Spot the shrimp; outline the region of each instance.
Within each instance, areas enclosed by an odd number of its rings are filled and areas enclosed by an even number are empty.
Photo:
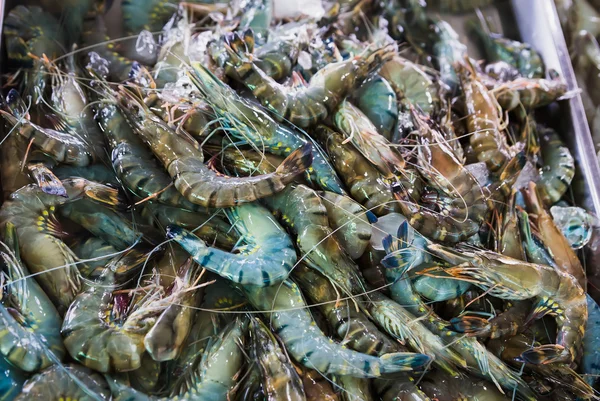
[[[491,92],[496,98],[500,106],[506,111],[510,111],[515,109],[520,106],[526,109],[531,109],[545,106],[557,100],[567,94],[567,85],[555,71],[550,71],[550,79],[541,78],[537,79],[520,78],[495,86]]]
[[[369,210],[379,216],[400,211],[400,206],[393,196],[392,192],[381,175],[370,163],[367,159],[350,144],[344,144],[344,136],[320,124],[312,133],[322,145],[329,156],[332,163],[347,187],[352,197]]]
[[[420,385],[424,393],[428,395],[433,400],[445,401],[464,400],[508,401],[513,394],[503,394],[496,389],[488,385],[488,383],[474,378],[467,375],[462,377],[450,377],[442,371],[436,371],[431,374],[426,376]]]
[[[176,242],[191,255],[195,261],[208,270],[236,283],[260,286],[272,286],[285,280],[297,260],[296,252],[290,238],[281,226],[276,222],[267,209],[257,204],[246,204],[241,206],[227,210],[228,218],[246,244],[238,248],[240,253],[234,254],[207,246],[202,240],[190,232],[176,226],[168,226],[167,231],[167,236]]]
[[[89,231],[93,235],[105,241],[118,250],[124,250],[136,244],[142,237],[142,233],[127,219],[119,213],[108,208],[98,205],[91,201],[84,199],[77,202],[64,205],[59,210],[60,215],[80,225]]]
[[[406,108],[411,105],[428,115],[435,115],[441,106],[441,102],[438,87],[433,79],[418,65],[396,55],[390,60],[383,65],[379,72],[382,77],[388,80],[395,92],[399,102]]]
[[[61,318],[52,303],[36,281],[32,278],[20,259],[19,247],[15,225],[7,223],[4,228],[2,248],[0,252],[0,256],[6,266],[6,279],[0,307],[0,353],[13,365],[26,372],[34,372],[43,369],[64,358],[65,352],[60,335]]]
[[[290,187],[279,194],[266,200],[267,205],[296,236],[296,241],[303,260],[308,266],[320,272],[345,293],[349,295],[362,292],[364,290],[357,265],[345,252],[332,234],[326,210],[318,194],[314,191],[302,185]]]
[[[253,318],[250,325],[251,349],[250,356],[258,364],[261,374],[263,391],[268,399],[277,399],[293,401],[303,401],[306,399],[300,378],[288,358],[280,347],[276,339],[269,328],[259,319]]]
[[[195,308],[202,296],[202,292],[197,288],[202,285],[201,281],[202,277],[198,272],[200,268],[188,259],[180,268],[174,281],[166,290],[166,296],[159,303],[169,303],[157,319],[156,322],[144,337],[144,345],[149,355],[156,361],[169,361],[175,359],[180,353],[190,332],[196,312]]]
[[[140,199],[154,198],[158,202],[175,207],[179,207],[190,210],[197,210],[201,207],[194,204],[183,197],[171,184],[171,179],[161,166],[157,164],[152,154],[147,149],[141,139],[136,136],[123,116],[114,104],[102,103],[97,114],[100,125],[104,132],[108,145],[112,152],[112,165],[117,176],[126,188]]]
[[[274,331],[285,345],[287,351],[296,361],[323,374],[349,375],[355,377],[375,377],[396,372],[409,371],[419,368],[428,363],[430,359],[427,355],[411,353],[390,353],[379,356],[371,356],[350,350],[326,337],[314,323],[300,290],[296,284],[288,280],[281,285],[268,287],[248,286],[243,287],[244,293],[253,306],[266,314]]]
[[[565,389],[583,399],[592,399],[596,398],[594,389],[589,385],[572,369],[562,364],[556,363],[543,365],[526,364],[524,369],[527,373],[532,372],[545,379],[552,387],[560,389]],[[521,358],[521,354],[531,349],[536,343],[524,334],[520,334],[504,339],[497,339],[488,342],[488,346],[491,351],[516,368],[523,368],[523,362]]]
[[[337,379],[341,392],[342,401],[374,401],[370,386],[370,380],[363,378],[357,378],[349,376],[339,376]]]
[[[522,300],[537,297],[539,301],[525,322],[529,322],[547,314],[555,315],[558,328],[555,345],[550,345],[528,350],[520,356],[528,363],[545,364],[560,361],[570,363],[578,360],[580,354],[579,349],[584,332],[587,319],[587,305],[584,291],[574,276],[548,266],[528,263],[510,258],[488,251],[459,247],[460,252],[446,248],[436,244],[430,244],[427,248],[437,256],[458,266],[446,270],[459,279],[467,279],[494,296],[506,299]]]
[[[293,271],[293,277],[306,295],[323,313],[339,339],[351,349],[370,355],[380,355],[400,351],[398,343],[393,342],[383,333],[360,311],[356,311],[348,301],[344,300],[336,301],[337,295],[333,286],[324,276],[300,263]]]
[[[148,400],[161,401],[173,400],[178,401],[221,401],[227,399],[235,384],[236,375],[242,366],[243,358],[242,346],[247,326],[245,321],[237,319],[224,328],[220,334],[211,340],[197,367],[190,378],[191,382],[190,387],[170,397],[156,397],[146,395],[114,379],[108,381],[116,401],[144,401]]]
[[[65,400],[92,401],[105,400],[107,401],[111,399],[111,392],[105,379],[100,375],[90,370],[77,365],[54,365],[37,374],[26,381],[20,394],[14,401],[39,400],[50,400],[59,397]]]
[[[541,128],[539,131],[539,137],[544,165],[539,171],[539,178],[536,184],[538,193],[544,205],[549,206],[557,202],[566,193],[573,179],[575,172],[575,162],[569,150],[554,130],[547,128]]]
[[[543,243],[548,247],[556,266],[559,270],[575,277],[582,288],[586,288],[586,284],[585,271],[577,255],[570,245],[568,241],[553,221],[552,217],[544,208],[540,196],[538,195],[536,183],[531,182],[528,187],[523,190],[525,200],[532,222],[535,226]]]
[[[367,309],[374,321],[393,337],[402,342],[408,343],[411,348],[427,355],[432,355],[431,362],[435,365],[453,375],[458,375],[457,366],[466,367],[466,361],[458,354],[454,350],[447,347],[439,336],[431,332],[425,325],[426,322],[422,322],[398,303],[388,298],[379,292],[373,292],[369,294],[369,302],[367,305]]]
[[[105,64],[100,58],[107,61],[108,65],[104,67],[108,70],[108,76],[113,80],[120,82],[127,80],[133,65],[133,61],[123,56],[118,51],[119,45],[111,41],[107,33],[107,29],[103,15],[104,13],[103,4],[100,6],[94,6],[94,10],[87,15],[83,23],[81,40],[84,47],[91,47],[92,52],[89,53],[88,60],[91,65]]]
[[[261,46],[255,49],[254,46],[255,37],[260,35],[255,29],[248,30],[244,30],[243,35],[234,32],[228,39],[229,46],[236,49],[243,49],[248,53],[252,53],[253,63],[269,77],[274,80],[279,81],[289,76],[297,63],[300,52],[308,46],[307,39],[304,34],[307,29],[295,29],[295,27],[286,28],[285,24],[281,29],[277,29],[269,35],[267,42]],[[227,75],[236,74],[236,70],[227,64],[228,56],[227,52],[223,47],[221,41],[212,41],[209,45],[209,51],[213,59],[220,67],[225,67]]]
[[[415,252],[421,252],[410,246],[412,245],[408,242],[409,234],[408,224],[404,222],[398,230],[397,240],[393,240],[390,234],[383,241],[388,256],[381,261],[386,268],[385,272],[387,281],[391,284],[390,289],[392,299],[406,307],[408,311],[425,320],[425,324],[433,333],[443,339],[463,363],[474,373],[491,381],[499,387],[511,392],[517,390],[524,399],[534,399],[526,384],[518,377],[514,375],[506,365],[492,355],[476,340],[472,338],[459,337],[449,330],[450,323],[437,316],[433,310],[416,295],[406,274],[406,269],[410,267],[411,260],[415,258]]]
[[[405,166],[405,162],[403,158],[385,137],[379,134],[371,121],[356,107],[346,100],[342,101],[334,115],[334,120],[336,128],[345,136],[345,142],[351,142],[358,151],[378,169],[385,179],[390,179],[394,178],[396,174],[401,172]]]
[[[485,162],[490,171],[495,172],[501,169],[510,158],[510,151],[503,132],[504,124],[499,104],[495,97],[488,90],[474,72],[468,73],[464,66],[458,70],[466,104],[467,114],[467,123],[469,134],[469,140],[478,161]]]
[[[391,61],[388,61],[382,68],[379,75],[373,77],[364,82],[352,96],[353,102],[369,119],[373,124],[378,132],[390,141],[395,135],[394,131],[398,118],[398,100],[396,91],[387,79],[382,76],[384,70]]]
[[[128,301],[128,294],[115,294],[116,286],[114,273],[108,267],[94,283],[76,297],[65,315],[61,331],[66,349],[73,358],[85,366],[102,373],[128,371],[138,369],[141,365],[142,356],[145,351],[143,341],[146,334],[150,328],[143,318],[137,318],[127,316]]]
[[[0,394],[2,394],[1,401],[11,401],[15,399],[21,391],[23,384],[25,381],[25,377],[23,373],[8,362],[4,357],[0,356]]]
[[[330,192],[325,191],[318,194],[324,200],[322,202],[326,209],[330,225],[333,230],[337,240],[350,257],[355,260],[362,256],[368,245],[370,240],[372,231],[371,222],[376,220],[376,217],[362,206],[351,198]]]
[[[288,120],[291,124],[304,128],[308,128],[315,125],[332,113],[344,98],[352,90],[371,73],[376,71],[394,53],[391,46],[366,50],[363,54],[348,60],[330,64],[323,68],[311,78],[308,86],[291,91],[268,76],[250,61],[247,55],[238,53],[226,44],[230,65],[236,72],[231,78],[240,80],[276,118]]]
[[[410,377],[401,377],[403,378],[387,379],[378,379],[374,380],[374,387],[376,392],[380,397],[382,401],[431,401],[424,392],[419,389],[415,383],[414,379]]]
[[[440,133],[435,129],[431,120],[414,111],[413,115],[419,130],[420,145],[418,149],[418,162],[419,170],[431,186],[441,191],[452,198],[451,203],[445,206],[449,215],[459,219],[459,223],[465,224],[465,220],[471,220],[477,223],[483,223],[488,210],[487,197],[477,181],[470,173],[456,158],[451,149],[442,138]]]
[[[313,183],[326,190],[341,194],[345,193],[339,178],[323,152],[310,138],[306,138],[302,133],[288,128],[276,122],[266,113],[258,107],[240,97],[234,90],[224,84],[202,65],[193,62],[193,72],[189,74],[194,84],[211,104],[213,109],[218,116],[222,117],[224,126],[234,128],[227,131],[239,140],[250,143],[256,149],[260,151],[265,148],[271,153],[281,156],[289,157],[291,153],[304,146],[310,147],[313,157],[312,165],[306,169],[305,174],[309,182]],[[233,101],[236,107],[230,107]]]
[[[219,215],[191,211],[160,204],[148,203],[142,211],[142,216],[148,219],[148,223],[154,222],[157,227],[161,229],[170,225],[176,225],[191,231],[203,240],[209,243],[214,243],[220,248],[228,250],[232,249],[239,240],[235,230],[231,230],[231,226],[224,218]]]
[[[307,401],[340,401],[338,394],[334,390],[328,378],[327,378],[318,372],[304,367],[300,367],[296,366],[296,369],[300,374],[305,392]]]
[[[5,106],[9,109],[0,111],[4,118],[15,128],[15,132],[35,145],[42,151],[52,157],[56,162],[76,165],[77,166],[86,166],[95,162],[92,145],[71,132],[63,132],[48,128],[44,128],[30,121],[27,113],[25,104],[16,90],[11,89],[7,96]]]
[[[502,61],[507,63],[515,68],[522,77],[529,78],[542,78],[544,74],[544,66],[543,61],[540,55],[531,45],[506,38],[499,34],[491,32],[489,22],[480,14],[478,14],[478,19],[470,21],[470,30],[475,33],[482,44],[486,55],[486,60],[490,63]]]
[[[5,38],[8,59],[26,68],[26,73],[23,81],[22,92],[32,96],[35,105],[41,100],[46,79],[46,75],[40,58],[45,55],[50,59],[54,59],[63,54],[65,48],[66,38],[59,22],[53,16],[36,6],[16,5],[6,16],[3,26],[3,31]]]
[[[23,187],[14,193],[2,206],[0,210],[0,228],[4,227],[8,222],[15,225],[22,257],[27,266],[33,274],[44,274],[39,279],[39,283],[60,312],[64,312],[80,289],[80,281],[78,272],[75,265],[77,259],[73,253],[59,237],[61,232],[55,216],[56,207],[66,203],[75,201],[83,197],[114,205],[118,203],[116,190],[81,178],[73,178],[62,181],[67,192],[68,198],[61,197],[45,194],[39,187],[31,185]]]
[[[239,178],[220,175],[207,168],[203,162],[204,158],[203,153],[198,143],[187,135],[173,131],[155,116],[141,103],[122,90],[120,94],[122,111],[136,132],[151,149],[167,170],[173,181],[175,188],[190,202],[207,207],[229,207],[268,196],[284,189],[286,185],[292,181],[309,167],[312,161],[312,154],[309,146],[304,146],[290,154],[274,174],[269,174],[264,176]]]

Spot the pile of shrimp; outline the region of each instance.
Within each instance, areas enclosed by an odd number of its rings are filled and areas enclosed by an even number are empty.
[[[485,15],[493,0],[416,0],[323,2],[318,15],[280,9],[278,0],[213,2],[70,0],[9,8],[4,20],[5,76],[1,106],[0,182],[0,400],[201,400],[205,401],[548,400],[599,399],[594,387],[600,364],[600,296],[586,281],[598,264],[581,258],[585,249],[600,256],[596,216],[575,205],[570,189],[576,167],[556,122],[561,101],[568,97],[567,86],[531,46],[502,36]],[[472,16],[464,27],[477,41],[482,60],[470,58],[464,39],[442,17],[446,12]]]

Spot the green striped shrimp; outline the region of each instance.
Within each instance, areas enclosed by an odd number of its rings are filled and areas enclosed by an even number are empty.
[[[2,206],[0,210],[0,227],[4,227],[8,222],[15,225],[21,253],[23,260],[33,274],[40,275],[39,283],[60,312],[64,312],[69,306],[80,289],[81,284],[79,274],[76,267],[77,258],[64,242],[60,239],[61,231],[55,216],[56,208],[64,204],[86,197],[107,204],[114,205],[118,204],[117,191],[112,188],[80,178],[63,179],[63,185],[67,192],[67,198],[50,195],[43,192],[39,187],[32,185],[25,186],[14,193]]]
[[[400,211],[400,206],[381,175],[362,154],[355,149],[351,144],[345,143],[342,135],[323,125],[319,125],[312,133],[325,149],[333,165],[349,191],[352,197],[370,211],[379,216]]]
[[[531,349],[521,355],[522,359],[528,363],[543,364],[560,361],[570,363],[577,360],[580,353],[581,341],[585,332],[585,326],[587,319],[587,303],[585,292],[574,276],[549,266],[528,263],[503,256],[490,251],[464,248],[460,248],[460,252],[446,248],[436,244],[429,244],[428,249],[441,258],[457,266],[447,270],[457,278],[469,280],[492,295],[500,298],[519,300],[537,298],[537,302],[525,322],[530,322],[547,314],[555,315],[557,324],[556,344],[547,345]]]
[[[395,92],[399,102],[406,108],[411,105],[428,115],[433,115],[441,108],[441,101],[438,86],[429,74],[426,73],[422,67],[403,58],[397,55],[383,65],[379,72],[382,77],[388,80]]]
[[[261,373],[263,391],[268,399],[294,401],[305,401],[305,396],[303,387],[298,374],[269,328],[259,318],[252,318],[250,324],[250,330],[251,346],[250,357],[257,363]]]
[[[276,118],[288,120],[291,124],[304,128],[308,128],[315,125],[330,115],[344,98],[352,90],[371,73],[379,69],[384,62],[394,54],[392,46],[368,49],[362,54],[351,59],[330,64],[320,70],[311,79],[307,86],[299,89],[291,90],[269,77],[253,63],[247,55],[232,48],[226,44],[230,65],[236,72],[232,78],[240,80]]]
[[[410,371],[417,369],[428,363],[430,359],[427,355],[402,352],[385,354],[378,357],[360,353],[350,350],[326,337],[316,325],[308,309],[306,303],[298,286],[288,279],[280,286],[263,287],[253,286],[244,286],[243,290],[246,296],[253,306],[264,313],[267,317],[274,332],[279,336],[290,356],[306,367],[317,370],[322,374],[350,375],[356,377],[376,377],[397,372]]]
[[[389,63],[393,61],[393,59],[385,64],[381,69],[379,74],[365,81],[352,96],[353,102],[369,119],[374,125],[378,132],[386,138],[392,141],[396,134],[395,129],[398,118],[398,98],[395,90],[387,79],[383,77],[384,71]]]
[[[11,89],[7,96],[5,106],[9,109],[0,112],[10,125],[15,126],[15,132],[29,141],[43,152],[49,155],[57,162],[76,165],[77,166],[86,166],[95,162],[95,156],[90,144],[71,132],[63,132],[49,128],[44,128],[30,121],[28,115],[25,104],[16,90]]]
[[[344,142],[351,142],[358,151],[378,169],[385,179],[393,179],[397,173],[400,175],[405,166],[405,162],[402,156],[383,135],[379,134],[375,126],[362,111],[348,101],[344,99],[338,107],[333,117],[334,123],[339,132],[343,134],[345,138]]]
[[[312,165],[306,169],[305,175],[310,182],[324,189],[340,194],[344,193],[343,185],[321,149],[301,132],[288,128],[276,122],[265,112],[242,98],[231,88],[225,85],[203,66],[197,63],[192,63],[193,71],[190,75],[192,81],[207,100],[209,100],[215,113],[221,118],[226,128],[232,128],[227,132],[239,140],[252,144],[254,148],[260,151],[265,148],[269,153],[287,157],[294,151],[304,146],[310,146],[313,157]],[[231,107],[232,102],[236,107]]]
[[[356,260],[364,253],[369,243],[372,232],[371,221],[376,220],[375,216],[361,205],[349,197],[326,191],[317,193],[323,200],[322,202],[326,209],[330,225],[333,230],[336,238],[342,247],[352,259]]]
[[[210,247],[194,234],[177,226],[168,226],[167,231],[167,236],[176,242],[191,255],[193,259],[203,267],[227,279],[237,283],[261,286],[271,286],[281,282],[287,278],[297,259],[296,251],[290,237],[274,218],[268,210],[259,204],[253,203],[229,209],[226,212],[231,223],[244,240],[245,244],[237,248],[239,253],[234,254]]]
[[[300,251],[303,262],[312,268],[320,272],[345,293],[349,295],[363,292],[364,290],[357,265],[346,253],[332,234],[326,209],[318,194],[306,186],[299,185],[295,187],[289,187],[279,194],[265,200],[267,205],[296,236],[296,243]]]
[[[229,207],[269,196],[282,190],[299,175],[305,171],[312,163],[312,155],[310,146],[303,146],[289,155],[282,165],[278,167],[275,173],[262,176],[237,178],[218,174],[204,164],[204,154],[199,144],[187,134],[173,131],[130,92],[122,89],[119,93],[121,110],[135,131],[150,148],[166,169],[173,180],[175,188],[190,202],[207,207]]]
[[[26,372],[37,372],[64,358],[65,352],[60,334],[61,318],[50,300],[33,277],[28,277],[29,273],[21,261],[16,229],[12,223],[7,223],[4,228],[2,247],[0,251],[0,256],[6,267],[3,283],[4,288],[1,299],[0,310],[0,353],[13,365]]]
[[[111,392],[106,381],[101,375],[86,368],[76,365],[54,365],[29,378],[24,385],[21,393],[14,401],[41,400],[51,400],[56,399],[86,401],[109,401],[111,398]]]
[[[565,145],[556,132],[549,128],[538,127],[538,133],[544,165],[539,171],[539,178],[536,183],[538,193],[545,206],[549,206],[557,202],[567,191],[575,175],[575,163],[570,151]]]
[[[196,369],[190,373],[190,387],[172,396],[166,397],[149,396],[126,385],[114,379],[109,379],[110,386],[116,401],[165,401],[169,400],[178,401],[224,401],[229,399],[229,394],[234,389],[236,375],[242,366],[244,355],[242,348],[247,325],[244,320],[237,319],[224,328],[219,335],[211,340]]]
[[[396,241],[389,234],[383,241],[388,256],[381,261],[386,268],[386,278],[391,285],[390,288],[392,299],[406,307],[408,311],[417,316],[425,318],[425,325],[444,342],[465,361],[468,369],[491,381],[508,392],[517,391],[525,399],[536,399],[525,383],[517,376],[501,361],[493,355],[481,344],[474,338],[461,337],[450,330],[450,323],[440,318],[414,291],[406,272],[410,268],[410,264],[414,257],[415,248],[408,242],[409,230],[406,222],[400,226]]]
[[[71,357],[85,366],[101,373],[118,372],[126,372],[140,368],[145,351],[144,338],[156,321],[155,316],[163,311],[167,305],[157,305],[152,302],[162,295],[154,289],[143,294],[130,305],[131,297],[127,291],[117,291],[119,287],[117,280],[121,275],[114,271],[112,260],[103,268],[98,269],[92,276],[92,280],[85,290],[79,294],[71,304],[64,318],[61,330],[64,345]],[[146,257],[133,261],[123,268],[133,273],[146,262]],[[120,260],[122,256],[116,256],[115,260]]]
[[[355,351],[371,355],[381,355],[393,352],[397,352],[402,349],[399,344],[391,340],[372,323],[363,312],[357,311],[348,300],[340,299],[333,286],[324,276],[302,264],[300,264],[294,268],[292,275],[305,294],[322,312],[340,341]]]

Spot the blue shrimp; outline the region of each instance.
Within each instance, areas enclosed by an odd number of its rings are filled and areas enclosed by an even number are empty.
[[[167,226],[167,236],[172,239],[185,249],[197,263],[208,270],[236,283],[260,286],[271,286],[285,280],[297,260],[297,256],[292,240],[267,209],[257,204],[247,204],[234,208],[228,209],[226,212],[230,221],[246,244],[238,248],[239,254],[233,254],[208,246],[199,238],[190,232],[177,226]]]
[[[309,368],[314,369],[325,375],[329,374],[346,375],[369,378],[397,372],[416,370],[431,361],[427,355],[411,353],[389,353],[378,357],[360,353],[349,349],[325,336],[314,322],[299,287],[289,279],[280,286],[263,287],[253,286],[244,286],[243,290],[246,296],[255,308],[264,312],[267,316],[275,333],[279,336],[288,352],[296,361]]]

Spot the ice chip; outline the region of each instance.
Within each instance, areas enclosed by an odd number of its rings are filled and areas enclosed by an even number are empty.
[[[144,30],[139,33],[135,46],[135,49],[138,54],[145,59],[147,58],[150,59],[154,58],[157,52],[158,47],[153,34],[146,30]]]
[[[514,185],[515,190],[519,190],[528,187],[529,182],[533,181],[536,182],[539,176],[538,170],[532,163],[528,161],[519,175]]]
[[[480,186],[485,186],[489,181],[489,171],[487,167],[485,162],[478,162],[480,163],[475,163],[464,166],[471,174],[476,180]]]
[[[88,58],[88,62],[86,66],[86,69],[94,71],[98,75],[103,78],[107,77],[109,73],[109,62],[103,58],[96,52],[90,52]]]
[[[591,239],[593,227],[598,225],[598,219],[594,216],[582,208],[578,207],[572,207],[552,206],[550,211],[556,225],[561,231],[573,249],[580,249],[586,245]]]

